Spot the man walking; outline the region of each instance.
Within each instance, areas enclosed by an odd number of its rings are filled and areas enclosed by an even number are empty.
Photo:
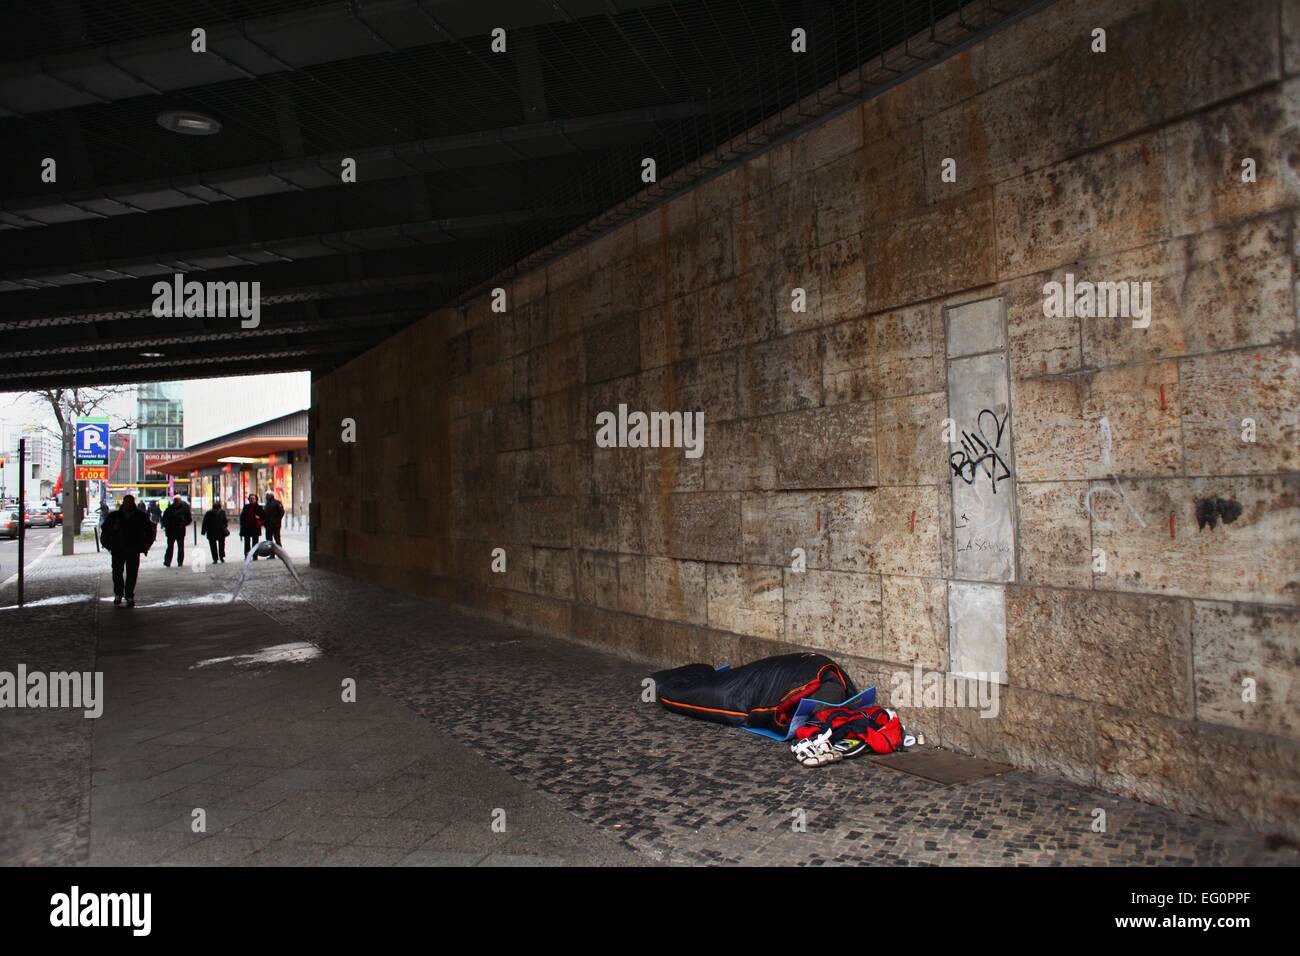
[[[201,533],[207,538],[213,563],[225,562],[225,540],[229,533],[227,516],[217,499],[214,499],[210,510],[205,513],[201,527]]]
[[[110,514],[104,523],[103,542],[111,554],[115,606],[120,606],[124,597],[128,606],[134,607],[134,593],[141,555],[148,552],[156,537],[156,528],[144,511],[136,507],[133,495],[125,495],[119,508]]]
[[[166,536],[167,544],[164,560],[164,567],[170,567],[174,547],[176,548],[178,568],[184,566],[185,530],[192,522],[192,514],[189,507],[180,496],[176,495],[162,516],[161,523]]]
[[[264,521],[264,510],[258,503],[256,495],[250,493],[240,515],[240,534],[244,544],[244,553],[246,557],[260,539],[262,526]],[[255,554],[253,560],[257,559]]]
[[[281,527],[285,514],[284,508],[281,502],[268,491],[266,495],[266,503],[263,509],[267,541],[272,541],[282,546],[281,535]]]
[[[157,499],[152,499],[148,505],[148,517],[156,527],[161,521],[163,513]]]

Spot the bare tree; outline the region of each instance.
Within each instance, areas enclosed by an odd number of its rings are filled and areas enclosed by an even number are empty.
[[[65,433],[70,418],[86,417],[107,413],[107,406],[113,399],[134,393],[136,386],[115,386],[48,389],[34,390],[27,394],[49,405],[59,427],[60,433]],[[121,425],[112,429],[116,432],[126,431],[135,427],[135,421],[124,421]]]

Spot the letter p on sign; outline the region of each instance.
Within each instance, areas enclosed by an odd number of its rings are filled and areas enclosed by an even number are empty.
[[[76,454],[78,459],[103,459],[108,455],[109,447],[108,441],[109,425],[107,420],[88,419],[76,421]]]

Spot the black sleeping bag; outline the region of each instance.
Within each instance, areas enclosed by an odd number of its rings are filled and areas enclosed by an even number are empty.
[[[831,704],[840,703],[856,694],[852,681],[831,658],[811,653],[798,653],[771,657],[733,668],[718,671],[702,662],[653,673],[657,700],[668,710],[723,724],[779,731],[785,730],[800,700],[809,696]]]

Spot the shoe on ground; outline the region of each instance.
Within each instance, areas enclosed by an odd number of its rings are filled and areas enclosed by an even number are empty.
[[[133,598],[127,598],[126,603],[128,607],[134,607],[135,603]]]
[[[114,606],[120,606],[123,599],[121,595],[115,595],[113,600]]]
[[[821,735],[800,740],[791,745],[792,754],[803,767],[817,767],[843,760],[844,754],[835,748],[834,744],[830,741],[831,731],[828,730]]]

